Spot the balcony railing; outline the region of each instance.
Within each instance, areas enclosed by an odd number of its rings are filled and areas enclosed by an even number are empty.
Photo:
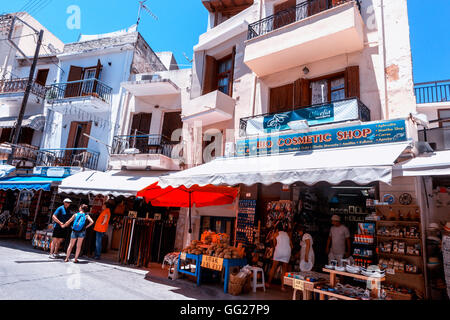
[[[62,100],[71,98],[90,97],[94,97],[99,99],[111,105],[112,88],[108,86],[99,80],[95,79],[88,79],[86,80],[75,81],[71,82],[54,84],[49,87],[46,97],[48,101]]]
[[[172,154],[173,147],[180,143],[176,141],[171,141],[167,138],[161,135],[124,135],[114,137],[112,152],[112,154],[135,154],[138,150],[139,154],[160,154],[166,156],[170,158]]]
[[[450,126],[448,127],[443,127],[424,130],[419,131],[419,141],[423,141],[427,142],[437,151],[450,150]]]
[[[306,116],[310,119],[307,119],[309,127],[327,124],[336,123],[354,120],[366,121],[370,121],[371,116],[369,108],[357,98],[349,98],[345,99],[302,107],[298,107],[292,110],[283,112],[267,113],[240,119],[240,136],[247,136],[257,134],[271,133],[290,129],[287,124],[291,118],[294,120],[299,120],[299,117]],[[328,117],[324,114],[331,111],[333,115]],[[290,112],[299,113],[292,116],[286,114]],[[252,122],[252,129],[250,130],[249,122]],[[257,133],[253,131],[258,131]]]
[[[14,79],[10,80],[0,80],[0,94],[15,93],[24,93],[26,89],[28,81],[28,79]],[[46,87],[43,86],[35,82],[33,82],[31,88],[31,93],[32,93],[44,99],[46,94]]]
[[[39,150],[36,163],[39,166],[58,166],[79,167],[87,169],[97,170],[98,167],[99,153],[85,148],[66,148],[62,149],[43,149]]]
[[[39,148],[28,144],[18,143],[20,144],[15,145],[13,154],[12,159],[14,165],[20,162],[28,162],[35,163],[38,155]],[[12,144],[8,142],[3,142],[5,143],[0,144],[0,160],[6,161],[11,153],[13,148]]]
[[[261,36],[277,29],[290,24],[304,19],[308,17],[332,8],[347,2],[356,1],[360,11],[361,9],[359,0],[307,0],[294,7],[286,9],[249,25],[247,39],[249,40],[259,36]]]
[[[431,103],[446,102],[450,102],[450,80],[445,80],[443,81],[439,81],[419,83],[415,84],[415,89],[416,100],[417,104]]]

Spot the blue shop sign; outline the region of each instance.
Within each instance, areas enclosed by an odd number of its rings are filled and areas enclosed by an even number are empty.
[[[258,155],[275,154],[282,153],[335,148],[398,142],[406,141],[407,139],[405,120],[394,120],[390,121],[386,121],[332,129],[302,133],[297,133],[282,135],[240,140],[236,144],[236,156]]]

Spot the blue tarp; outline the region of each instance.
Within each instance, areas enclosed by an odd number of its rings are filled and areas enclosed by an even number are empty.
[[[19,177],[11,177],[4,179],[0,179],[0,190],[37,190],[50,191],[51,186],[53,182],[60,183],[64,178],[54,178],[34,176],[24,177]]]

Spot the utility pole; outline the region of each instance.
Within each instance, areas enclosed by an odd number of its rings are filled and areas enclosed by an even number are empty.
[[[44,31],[40,30],[36,48],[34,57],[30,71],[26,89],[24,95],[20,111],[18,117],[12,140],[11,153],[8,157],[8,164],[12,165],[13,157],[17,143],[18,143],[20,133],[25,112],[29,96],[32,88],[34,76],[40,51],[41,46],[43,38]]]

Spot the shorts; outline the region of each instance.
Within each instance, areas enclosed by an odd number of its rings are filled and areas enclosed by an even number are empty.
[[[55,225],[52,236],[54,238],[62,239],[66,239],[70,230],[66,228],[61,228],[60,224],[59,226],[58,224],[56,227]]]
[[[72,230],[71,237],[71,239],[85,238],[86,234],[86,231],[79,231],[79,232]]]

